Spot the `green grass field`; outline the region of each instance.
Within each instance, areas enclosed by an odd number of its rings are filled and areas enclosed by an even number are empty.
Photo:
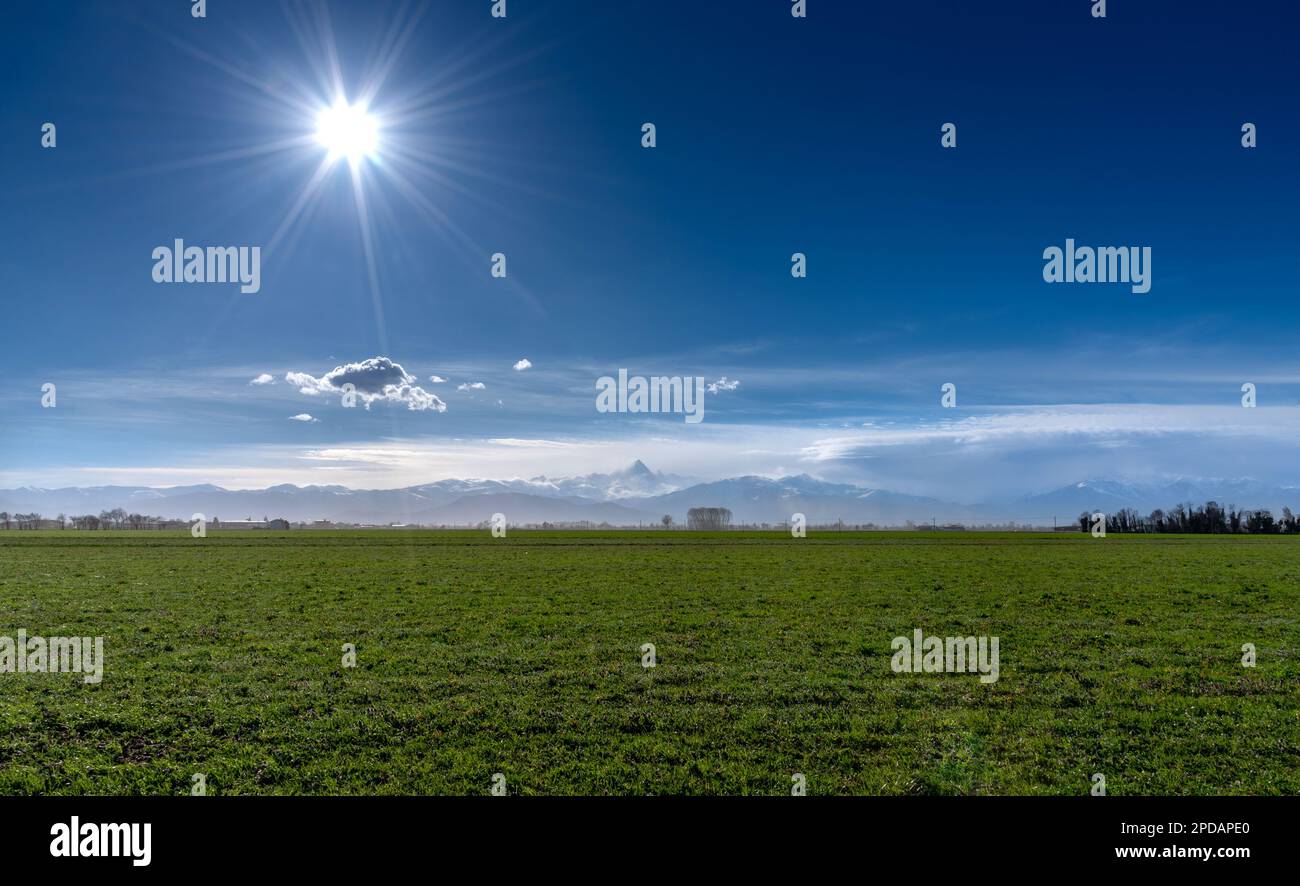
[[[512,794],[789,794],[793,772],[806,775],[808,794],[1088,794],[1092,773],[1104,773],[1108,794],[1294,794],[1300,792],[1300,541],[1285,537],[1108,537],[1015,534],[815,533],[800,541],[775,533],[598,532],[547,533],[321,532],[176,534],[171,533],[0,532],[0,635],[104,636],[104,682],[87,686],[77,674],[0,674],[0,794],[185,794],[195,773],[205,773],[210,794],[487,794],[498,771]],[[890,667],[892,638],[919,627],[928,634],[1000,636],[1000,681],[985,686],[972,674],[895,674]],[[657,668],[642,667],[643,643],[657,646]],[[1242,644],[1257,646],[1257,667],[1242,667]],[[357,667],[342,667],[344,643],[356,645]]]

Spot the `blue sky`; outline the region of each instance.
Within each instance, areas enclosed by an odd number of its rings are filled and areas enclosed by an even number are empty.
[[[1300,383],[1296,344],[1297,65],[1289,5],[1111,1],[1106,19],[1092,18],[1090,2],[852,4],[810,0],[807,19],[793,19],[784,0],[682,4],[628,0],[610,4],[510,0],[504,21],[484,2],[282,4],[220,0],[198,20],[182,2],[6,3],[0,35],[0,286],[8,383],[0,396],[0,485],[344,483],[379,488],[455,476],[559,475],[614,468],[639,457],[655,468],[693,476],[799,473],[963,500],[1035,491],[1093,476],[1247,476],[1294,483]],[[741,381],[736,389],[706,396],[706,421],[687,427],[679,416],[600,415],[594,409],[594,380],[618,370]],[[332,103],[331,48],[349,101],[373,88],[380,149],[357,166],[367,212],[363,226],[347,161],[328,167],[297,217],[292,211],[325,158],[313,134],[319,109]],[[447,409],[410,409],[408,400],[352,409],[286,381],[381,356],[396,362]],[[262,246],[262,289],[153,283],[151,250],[179,238],[192,245]],[[1142,296],[1121,285],[1045,284],[1042,251],[1069,238],[1090,246],[1151,246],[1154,285]],[[940,409],[940,385],[957,384],[958,408]],[[1257,384],[1259,408],[1240,408],[1242,383]],[[791,253],[808,255],[808,278],[790,277]],[[1259,147],[1241,147],[1242,123],[1257,124]],[[641,124],[656,123],[658,147],[641,148]],[[507,255],[508,278],[489,275],[492,253]],[[958,147],[939,146],[944,122],[958,125]],[[57,124],[57,148],[41,148],[42,123]],[[42,384],[57,385],[57,407],[41,408]]]

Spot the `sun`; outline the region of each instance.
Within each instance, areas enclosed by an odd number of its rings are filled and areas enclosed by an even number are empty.
[[[374,157],[379,145],[379,127],[377,121],[361,103],[349,105],[345,100],[339,99],[333,106],[322,109],[317,116],[317,140],[328,150],[330,159],[346,158],[353,167],[364,159]]]

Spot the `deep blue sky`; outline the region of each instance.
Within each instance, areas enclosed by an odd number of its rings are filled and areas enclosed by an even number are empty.
[[[254,154],[261,147],[313,132],[326,56],[315,5],[211,0],[201,21],[183,0],[55,4],[12,0],[0,15],[0,283],[6,318],[1,337],[10,382],[0,402],[0,483],[330,481],[389,486],[451,474],[526,475],[611,467],[634,456],[679,473],[802,472],[967,498],[1016,481],[1037,488],[1100,474],[1251,473],[1292,480],[1300,383],[1296,250],[1300,131],[1294,9],[1275,3],[1110,2],[1107,19],[1093,19],[1090,2],[856,3],[810,0],[807,20],[791,19],[788,2],[510,2],[507,20],[491,19],[489,0],[421,3],[330,2],[324,8],[350,99],[393,54],[389,33],[408,35],[371,107],[379,118],[404,106],[418,115],[382,130],[379,156],[362,164],[375,239],[378,294],[371,291],[347,163],[331,169],[309,211],[263,262],[261,292],[152,283],[152,248],[169,244],[266,246],[323,158],[316,143]],[[708,397],[706,425],[693,435],[677,418],[596,415],[594,378],[617,371],[740,379],[738,390]],[[282,377],[380,356],[392,358],[448,405],[444,413],[382,403],[361,411],[300,393]],[[1041,250],[1072,237],[1082,244],[1151,246],[1153,290],[1043,283]],[[1241,382],[1260,385],[1260,410],[1239,410]],[[958,384],[959,411],[937,408],[942,383]],[[489,277],[489,255],[507,253],[510,278]],[[790,278],[793,251],[808,254],[809,279]],[[958,148],[939,147],[942,123],[958,124]],[[1260,147],[1241,148],[1240,125],[1257,124]],[[40,409],[42,383],[58,384],[58,407]],[[58,125],[58,148],[40,148],[40,125]],[[640,148],[640,125],[657,124],[658,148]],[[411,203],[389,173],[397,172],[419,192]]]

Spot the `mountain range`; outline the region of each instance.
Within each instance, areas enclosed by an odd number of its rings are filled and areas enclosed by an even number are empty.
[[[1279,514],[1284,504],[1300,508],[1300,487],[1271,485],[1248,479],[1171,478],[1154,481],[1090,479],[1030,496],[968,504],[820,480],[805,474],[778,478],[745,476],[707,482],[653,471],[639,460],[622,471],[573,477],[502,480],[451,479],[398,489],[361,490],[340,486],[280,485],[258,490],[230,490],[212,485],[161,487],[107,486],[46,489],[31,487],[0,490],[0,511],[38,513],[44,516],[94,514],[114,509],[185,520],[196,514],[228,520],[282,517],[296,522],[320,520],[365,524],[475,525],[501,512],[511,524],[592,522],[619,525],[657,524],[665,514],[682,524],[690,507],[727,507],[737,523],[784,523],[794,513],[804,513],[810,524],[844,523],[901,526],[907,522],[1068,524],[1084,511],[1111,513],[1125,507],[1144,513],[1182,503],[1201,504],[1209,500],[1242,508],[1268,508]]]

